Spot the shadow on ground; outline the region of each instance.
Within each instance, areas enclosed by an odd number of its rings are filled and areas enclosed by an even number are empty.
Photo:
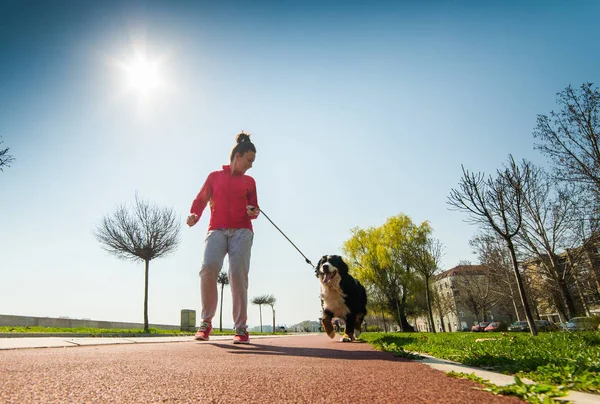
[[[347,345],[366,344],[365,342],[339,343],[344,345],[343,349],[311,347],[294,347],[276,346],[268,344],[263,344],[259,342],[253,342],[248,345],[234,345],[230,342],[215,342],[209,344],[222,349],[226,349],[229,353],[243,355],[249,354],[254,355],[289,356],[302,357],[309,357],[329,359],[362,360],[409,361],[406,359],[397,357],[390,353],[371,350],[353,350],[347,349]],[[205,344],[204,342],[199,344]]]

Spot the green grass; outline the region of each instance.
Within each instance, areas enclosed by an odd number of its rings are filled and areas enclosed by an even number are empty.
[[[167,330],[151,328],[145,334],[143,329],[115,329],[93,328],[84,327],[74,328],[43,327],[39,326],[22,327],[18,326],[0,326],[0,333],[11,334],[77,334],[97,336],[141,335],[174,336],[179,336],[194,335],[195,332],[187,332],[176,330]],[[234,330],[227,329],[221,332],[217,328],[213,330],[212,335],[234,335]],[[272,333],[251,332],[255,335],[272,335]],[[275,333],[279,335],[284,333]]]
[[[162,335],[189,335],[194,334],[189,332],[183,332],[176,330],[166,330],[150,328],[146,334],[143,329],[107,329],[82,327],[76,328],[64,328],[52,327],[32,326],[28,327],[14,326],[0,326],[0,333],[18,333],[35,334],[58,333],[102,335],[103,334],[140,334],[145,335],[149,334]]]
[[[565,389],[600,394],[600,332],[551,332],[540,334],[536,337],[522,333],[371,333],[361,333],[361,339],[370,343],[379,349],[396,353],[404,357],[411,353],[421,353],[471,366],[529,379],[539,383]]]

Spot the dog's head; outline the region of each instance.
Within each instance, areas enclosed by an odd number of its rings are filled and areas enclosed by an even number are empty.
[[[317,264],[315,272],[320,281],[325,285],[329,284],[333,279],[340,279],[344,275],[348,273],[348,268],[347,264],[343,261],[342,257],[335,255],[328,255],[322,257]]]

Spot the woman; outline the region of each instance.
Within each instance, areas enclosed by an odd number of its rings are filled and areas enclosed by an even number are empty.
[[[230,165],[223,166],[221,170],[210,173],[203,186],[193,202],[187,221],[188,226],[194,226],[199,220],[204,209],[209,201],[211,215],[205,245],[204,256],[200,275],[201,281],[202,321],[195,336],[195,340],[208,340],[212,329],[212,319],[216,312],[218,300],[217,278],[222,268],[225,255],[229,254],[229,279],[233,303],[233,316],[235,331],[233,343],[249,344],[247,328],[247,300],[248,276],[253,236],[252,220],[259,215],[255,180],[244,173],[251,168],[255,159],[256,149],[249,136],[243,131],[236,136],[236,145],[232,150],[230,156]]]

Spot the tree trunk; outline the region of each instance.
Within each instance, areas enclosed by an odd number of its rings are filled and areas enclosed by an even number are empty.
[[[260,330],[261,334],[263,332],[262,321],[262,309],[260,304],[259,306],[260,323]]]
[[[432,332],[436,333],[432,310],[430,297],[429,282],[429,277],[425,277],[426,289],[426,301],[428,312],[429,319],[431,324]]]
[[[222,320],[223,302],[223,296],[224,284],[221,284],[220,304],[220,312],[219,323],[220,321],[219,327],[221,333],[222,331]]]
[[[531,312],[528,300],[520,274],[517,260],[514,248],[512,241],[508,238],[507,243],[512,263],[517,285],[521,299],[527,321],[529,325],[531,334],[534,336],[537,336],[538,332]]]
[[[576,317],[578,313],[575,307],[573,298],[571,293],[565,281],[561,275],[557,281],[560,293],[564,301],[564,302],[566,308],[568,318]]]
[[[384,332],[387,332],[386,322],[384,313],[383,306],[381,308],[381,313],[382,317],[383,325]]]
[[[574,280],[584,311],[586,316],[591,316],[592,314],[589,309],[589,307],[587,303],[578,278],[574,272],[573,274]]]
[[[276,331],[275,326],[276,326],[275,319],[275,312],[274,307],[270,307],[272,308],[273,320],[273,327],[272,331],[274,335]]]
[[[404,312],[405,306],[406,295],[403,293],[400,304],[397,297],[392,301],[392,307],[389,308],[396,311],[396,320],[400,328],[401,332],[414,332],[414,328],[408,323],[406,316]]]
[[[149,273],[149,260],[145,260],[145,275],[144,298],[144,333],[148,333],[149,329],[148,312],[148,295]]]

